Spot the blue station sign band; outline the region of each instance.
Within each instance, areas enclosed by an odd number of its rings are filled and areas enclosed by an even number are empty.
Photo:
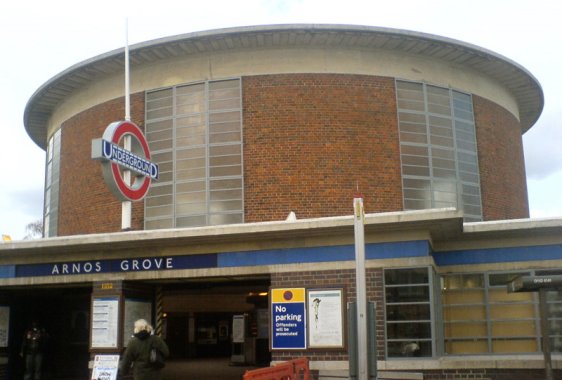
[[[203,255],[195,255],[164,257],[149,257],[83,261],[65,262],[34,264],[24,264],[15,266],[15,272],[12,277],[62,276],[92,274],[157,271],[175,270],[182,269],[217,268],[217,254],[205,254]]]

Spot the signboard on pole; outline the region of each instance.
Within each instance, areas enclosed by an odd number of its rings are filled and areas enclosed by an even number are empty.
[[[306,340],[306,325],[305,288],[279,288],[271,290],[271,349],[306,349],[307,345]]]
[[[562,275],[548,275],[546,276],[521,276],[516,278],[508,284],[508,292],[529,292],[538,291],[541,289],[558,289],[562,288]]]

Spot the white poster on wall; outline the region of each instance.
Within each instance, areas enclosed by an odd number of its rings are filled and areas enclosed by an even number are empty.
[[[118,344],[119,297],[104,297],[94,298],[92,309],[91,348],[116,348]]]
[[[235,315],[234,314],[232,324],[233,322],[232,331],[232,339],[233,343],[244,343],[245,339],[245,319],[244,315]]]
[[[343,310],[342,289],[324,289],[322,290],[308,290],[308,313],[309,319],[308,323],[309,337],[309,347],[316,348],[338,348],[344,346],[343,321]]]

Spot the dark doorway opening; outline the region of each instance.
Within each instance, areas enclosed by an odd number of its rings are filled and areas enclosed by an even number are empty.
[[[269,365],[271,358],[269,350],[267,310],[268,301],[269,277],[247,279],[241,278],[209,279],[194,281],[185,281],[163,285],[163,304],[165,315],[165,338],[170,348],[172,359],[185,360],[236,357],[232,364]],[[233,331],[233,321],[236,316],[244,316],[245,326],[244,330],[245,340],[242,344],[233,344],[233,336],[239,337],[239,331]]]
[[[90,304],[91,287],[39,288],[29,287],[25,289],[15,289],[9,292],[10,314],[9,359],[8,373],[10,379],[23,379],[24,362],[20,354],[24,335],[34,319],[47,331],[48,337],[43,362],[43,379],[69,379],[88,378]]]

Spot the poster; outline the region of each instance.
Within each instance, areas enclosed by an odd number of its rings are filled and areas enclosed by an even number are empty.
[[[91,348],[116,348],[118,344],[119,296],[107,297],[94,298],[92,309],[92,317]]]
[[[308,323],[309,343],[309,348],[337,348],[344,347],[344,334],[342,289],[324,289],[320,290],[309,290],[307,298],[308,312],[309,319]]]
[[[134,322],[139,319],[144,319],[151,324],[152,307],[152,303],[150,301],[135,299],[125,299],[124,312],[124,320],[123,347],[126,347],[129,340],[132,336],[134,332]]]
[[[9,306],[0,306],[0,347],[8,347],[9,326],[10,308]]]
[[[118,355],[95,355],[93,368],[91,380],[116,380],[117,378],[119,360],[120,356]]]
[[[232,324],[233,322],[232,331],[232,342],[235,343],[244,343],[245,339],[245,319],[244,315],[235,315],[234,314]]]

